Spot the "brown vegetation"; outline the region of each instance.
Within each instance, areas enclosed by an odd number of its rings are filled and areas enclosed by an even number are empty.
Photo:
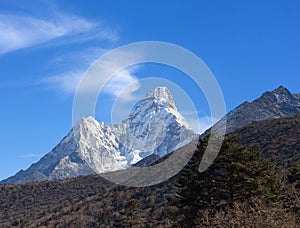
[[[300,114],[296,115],[268,120],[261,121],[250,124],[235,131],[235,134],[239,135],[243,144],[250,146],[258,146],[262,151],[262,155],[266,158],[275,158],[278,163],[281,167],[286,167],[292,165],[295,161],[300,160]]]

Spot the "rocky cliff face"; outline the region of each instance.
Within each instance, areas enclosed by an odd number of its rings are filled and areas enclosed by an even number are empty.
[[[84,118],[77,123],[66,137],[51,151],[25,171],[22,170],[15,175],[1,182],[3,184],[20,183],[24,183],[43,180],[50,180],[61,179],[96,173],[101,173],[123,169],[132,166],[148,156],[162,157],[176,149],[194,140],[197,136],[189,126],[180,113],[178,112],[171,94],[166,87],[158,87],[148,93],[144,99],[139,102],[133,113],[131,113],[127,119],[118,124],[111,126],[98,122],[92,117]]]

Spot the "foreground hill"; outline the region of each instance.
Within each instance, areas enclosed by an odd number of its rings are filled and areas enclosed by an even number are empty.
[[[298,160],[300,160],[300,114],[290,116],[261,121],[252,123],[237,130],[234,133],[240,136],[242,143],[249,146],[256,146],[262,149],[262,153],[265,158],[275,158],[279,165],[288,166],[294,163]]]
[[[112,184],[97,174],[69,179],[54,181],[37,182],[21,185],[0,185],[0,227],[20,226],[31,227],[41,226],[64,227],[77,224],[83,227],[98,227],[104,224],[108,227],[116,223],[119,217],[124,217],[132,220],[130,213],[135,210],[140,211],[136,218],[142,221],[147,221],[150,225],[152,220],[156,224],[162,224],[166,225],[167,221],[163,219],[165,213],[164,209],[168,203],[167,196],[175,192],[174,183],[177,177],[158,185],[145,188],[131,188]],[[126,219],[122,219],[121,223],[126,225]]]

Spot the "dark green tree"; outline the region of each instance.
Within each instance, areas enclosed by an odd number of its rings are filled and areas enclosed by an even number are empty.
[[[171,203],[179,208],[180,213],[184,214],[184,219],[183,224],[188,227],[194,226],[193,221],[199,210],[210,208],[212,211],[234,205],[232,204],[237,201],[246,201],[255,196],[262,196],[269,200],[276,200],[279,195],[279,183],[277,180],[275,170],[275,163],[272,161],[267,161],[262,158],[260,152],[257,148],[243,146],[239,142],[239,137],[232,135],[226,137],[219,153],[213,164],[206,170],[200,173],[198,168],[208,142],[209,135],[199,140],[199,145],[191,160],[183,170],[179,179],[176,184],[177,190],[175,198],[171,199]]]
[[[275,169],[276,163],[272,160],[268,161],[262,158],[260,150],[254,147],[247,147],[239,143],[239,137],[232,135],[226,138],[222,146],[219,156],[218,156],[214,165],[216,182],[218,186],[217,190],[220,203],[223,201],[226,207],[228,205],[233,206],[234,201],[244,201],[254,196],[263,196],[268,200],[277,201],[280,194],[280,186]]]
[[[294,184],[296,189],[300,189],[300,161],[297,161],[289,170],[288,177],[288,181],[293,184]]]

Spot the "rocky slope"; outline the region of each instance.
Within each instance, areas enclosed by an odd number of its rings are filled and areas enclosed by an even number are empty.
[[[242,143],[248,146],[256,146],[262,150],[263,157],[268,158],[275,158],[279,166],[287,167],[291,165],[300,160],[300,113],[295,115],[267,120],[260,121],[252,123],[237,130],[234,133],[240,136]]]

